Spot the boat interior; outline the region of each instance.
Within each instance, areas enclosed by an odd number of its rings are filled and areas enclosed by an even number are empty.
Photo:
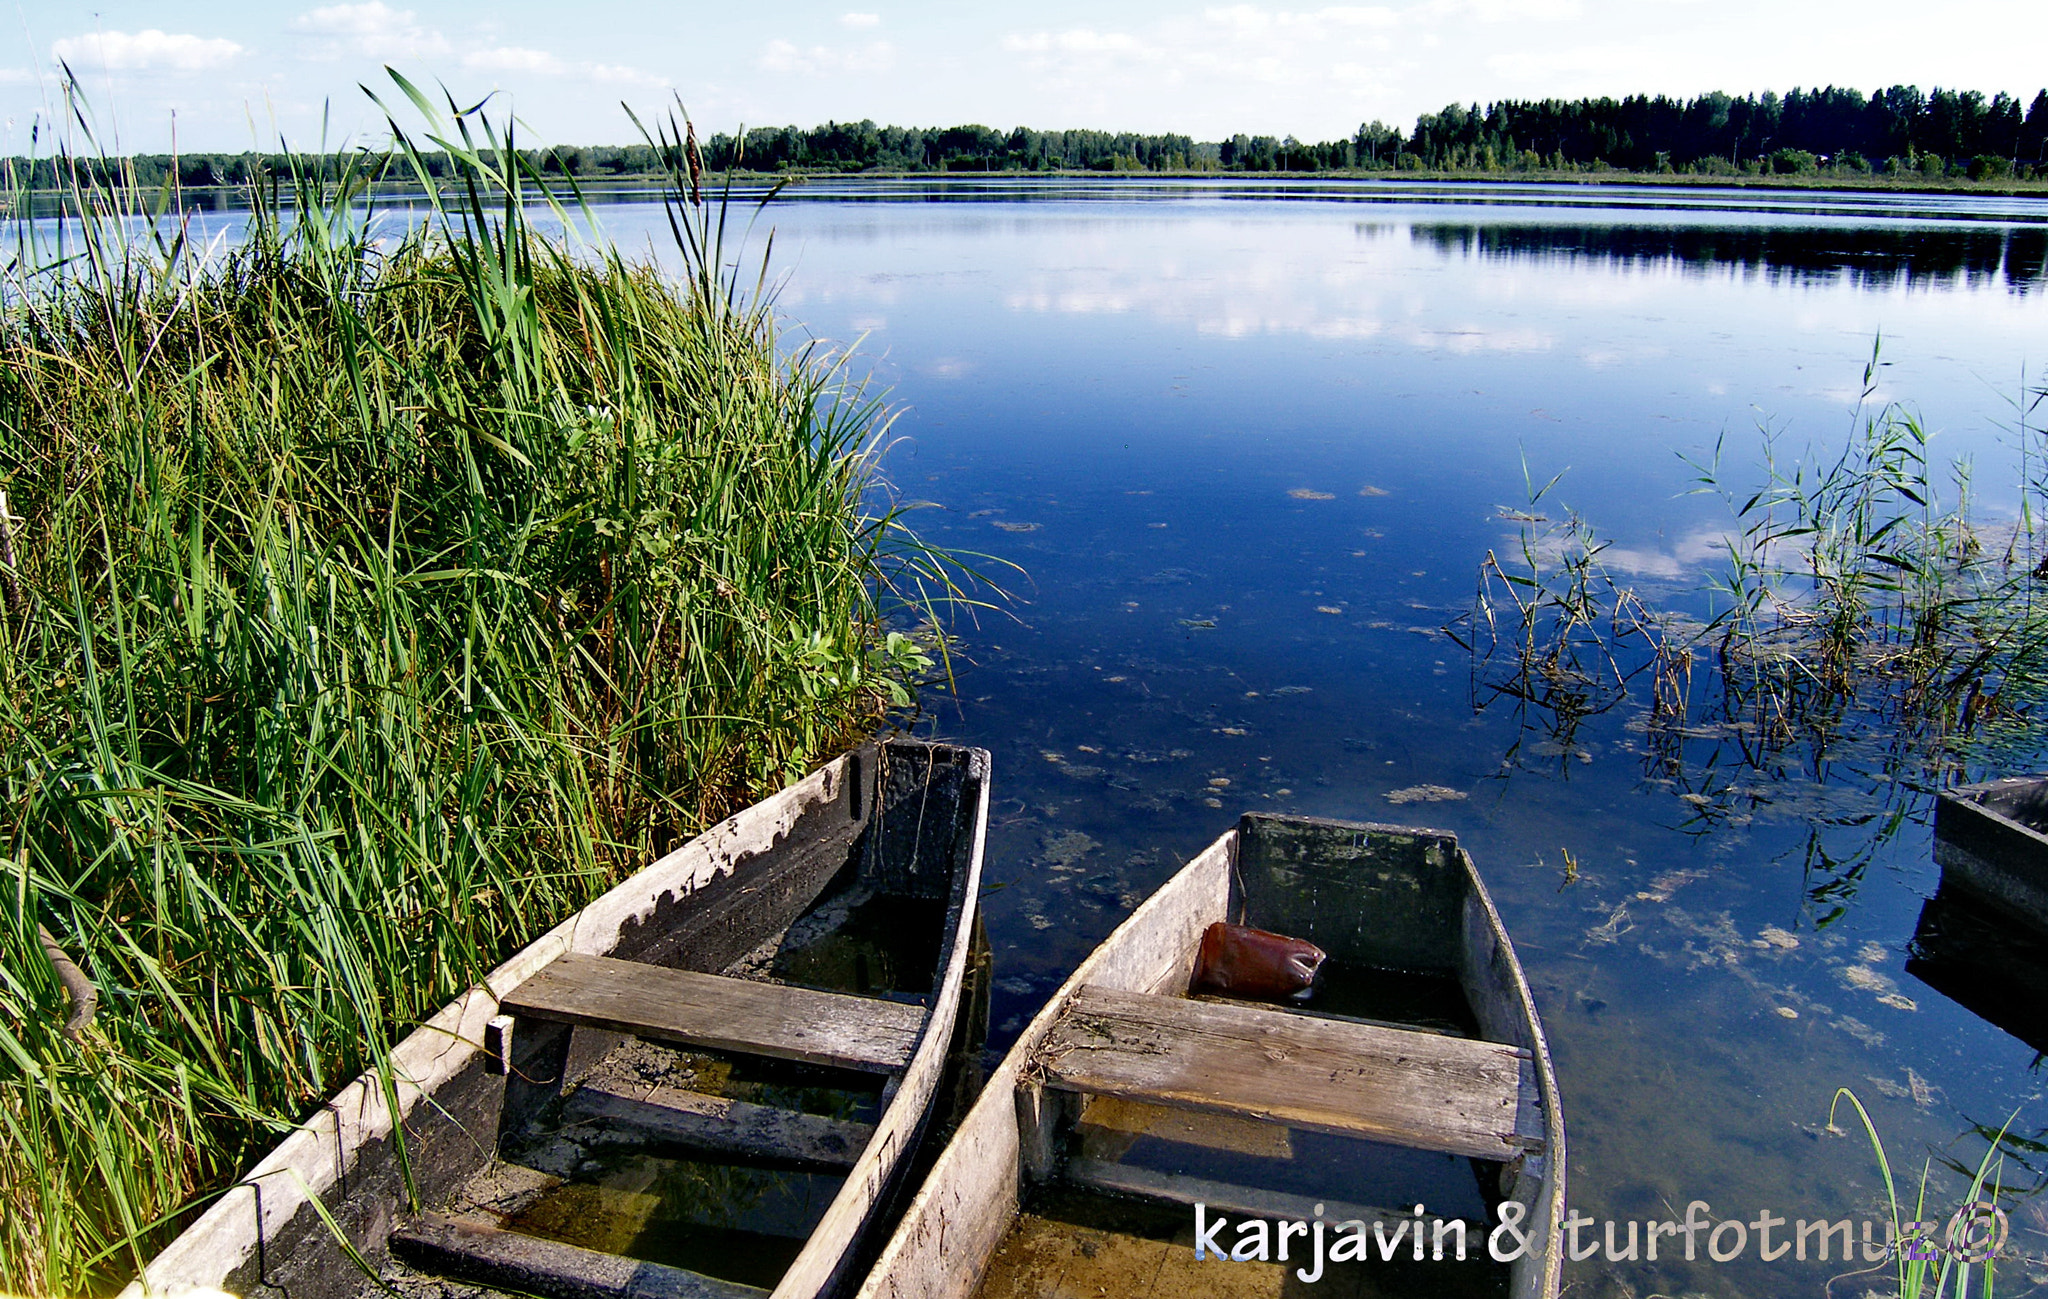
[[[1546,1114],[1537,1079],[1541,1043],[1517,969],[1468,860],[1450,835],[1251,815],[1237,830],[1226,914],[1210,916],[1314,942],[1329,955],[1308,998],[1268,1004],[1188,992],[1189,956],[1167,986],[1146,993],[1084,984],[1046,1036],[1034,1062],[1046,1097],[1020,1135],[1026,1185],[1017,1221],[996,1251],[978,1293],[985,1299],[1090,1295],[1472,1295],[1528,1293],[1527,1277],[1487,1257],[1486,1237],[1508,1199],[1538,1211],[1545,1177]],[[1239,1233],[1250,1218],[1322,1224],[1325,1261],[1317,1274],[1312,1236],[1295,1235],[1283,1257],[1279,1241]],[[1224,1266],[1196,1259],[1195,1205],[1230,1224],[1208,1241],[1251,1256]],[[1366,1234],[1370,1263],[1327,1261],[1345,1222]]]
[[[840,798],[808,810],[775,845],[630,931],[609,955],[566,953],[502,998],[485,1045],[505,1083],[488,1161],[431,1208],[394,1227],[389,1282],[437,1277],[543,1296],[672,1295],[726,1299],[771,1293],[848,1181],[919,1051],[955,945],[967,940],[968,872],[980,775],[952,749],[895,742],[852,754]]]

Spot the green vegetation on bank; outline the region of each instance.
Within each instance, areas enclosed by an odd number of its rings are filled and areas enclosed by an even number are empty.
[[[1717,92],[1688,100],[1647,96],[1456,105],[1419,117],[1412,132],[1371,122],[1346,139],[1310,143],[1288,137],[1238,135],[1207,143],[1185,135],[1101,131],[879,126],[871,121],[752,129],[739,136],[713,135],[704,148],[708,166],[770,172],[1229,172],[1233,173],[1406,172],[1566,176],[1607,171],[1706,178],[1775,177],[1906,183],[2003,182],[2048,177],[2048,88],[2025,105],[2009,94],[1895,86],[1872,95],[1835,87],[1736,97]],[[142,184],[242,185],[308,165],[284,154],[138,156],[124,162]],[[527,158],[537,170],[592,180],[660,174],[658,149],[643,144],[531,150]],[[49,161],[14,160],[20,183],[48,188],[61,182]],[[428,153],[421,159],[426,172],[446,180],[457,167],[451,155]],[[347,155],[331,155],[314,165],[345,166]]]
[[[478,117],[445,118],[405,86],[432,126],[418,143],[394,124],[402,169],[443,158],[461,202],[390,225],[355,201],[365,170],[286,176],[287,216],[260,191],[242,244],[197,248],[177,222],[138,215],[166,195],[97,182],[59,157],[71,208],[99,214],[52,244],[18,193],[0,316],[0,772],[7,814],[0,835],[0,1274],[9,1290],[53,1296],[108,1292],[295,1121],[507,952],[723,813],[790,780],[876,725],[930,662],[882,621],[895,594],[952,594],[947,561],[918,545],[878,495],[873,451],[887,419],[829,357],[783,353],[757,280],[737,281],[721,205],[693,203],[695,151],[666,129],[653,141],[684,273],[543,236],[525,214],[552,197]],[[62,979],[72,961],[97,995],[97,1016],[79,1025]]]

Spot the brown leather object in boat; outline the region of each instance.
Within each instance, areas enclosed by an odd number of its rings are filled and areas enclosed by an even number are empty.
[[[1192,991],[1216,993],[1244,999],[1280,1001],[1307,995],[1327,954],[1313,943],[1280,934],[1217,921],[1203,933],[1192,983]]]

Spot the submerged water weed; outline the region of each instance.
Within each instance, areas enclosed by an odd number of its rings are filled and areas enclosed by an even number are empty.
[[[60,148],[70,222],[39,221],[33,194],[15,194],[0,327],[0,776],[6,797],[0,872],[13,903],[0,911],[0,1276],[32,1295],[77,1295],[115,1288],[220,1185],[359,1069],[382,1069],[386,1045],[517,946],[641,863],[871,730],[929,664],[923,646],[883,627],[892,602],[956,598],[955,568],[904,530],[873,460],[887,414],[837,359],[805,348],[783,356],[761,279],[741,280],[725,203],[692,201],[698,160],[674,123],[658,130],[682,275],[540,233],[533,212],[586,221],[480,111],[439,107],[400,80],[426,124],[419,143],[393,120],[396,149],[252,184],[245,237],[233,246],[197,247],[171,193],[148,193]],[[368,202],[371,178],[410,169],[431,195],[427,219],[387,221]],[[98,1016],[66,1037],[67,995],[40,939],[43,929],[99,991]]]

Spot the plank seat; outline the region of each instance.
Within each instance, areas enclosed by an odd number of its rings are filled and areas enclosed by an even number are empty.
[[[564,1118],[572,1122],[598,1120],[636,1130],[649,1136],[687,1146],[755,1158],[844,1167],[853,1165],[874,1135],[873,1125],[725,1098],[670,1086],[630,1087],[620,1083],[584,1081],[565,1101]]]
[[[571,952],[556,959],[501,1000],[500,1010],[515,1016],[609,1030],[658,1041],[874,1073],[896,1073],[907,1067],[926,1019],[926,1008],[875,998],[700,973]]]
[[[426,1213],[390,1232],[394,1254],[423,1270],[492,1287],[572,1299],[767,1299],[769,1291],[712,1277],[697,1272],[505,1230],[483,1216],[460,1216]]]
[[[1347,1021],[1329,1020],[1242,1004],[1216,1004],[1089,985],[1080,989],[1044,1042],[1036,1059],[1048,1087],[1282,1124],[1292,1127],[1501,1162],[1542,1147],[1540,1128],[1532,1128],[1534,1072],[1529,1052],[1509,1045]]]
[[[1189,999],[1210,1004],[1239,1006],[1253,1009],[1270,1010],[1331,1022],[1359,1023],[1406,1031],[1420,1032],[1452,1037],[1470,1037],[1468,1033],[1446,1025],[1394,1021],[1322,1011],[1318,1008],[1290,1003],[1262,1003],[1210,993],[1190,994]]]
[[[1201,1204],[1213,1217],[1222,1213],[1240,1218],[1313,1221],[1322,1207],[1322,1220],[1333,1229],[1354,1219],[1367,1225],[1384,1224],[1388,1230],[1414,1220],[1409,1214],[1389,1209],[1192,1177],[1113,1162],[1074,1158],[1065,1166],[1064,1177],[1075,1185],[1123,1196],[1157,1200],[1189,1207]],[[1483,1243],[1488,1229],[1483,1224],[1467,1221],[1467,1240]],[[1429,1214],[1425,1222],[1458,1221]]]

